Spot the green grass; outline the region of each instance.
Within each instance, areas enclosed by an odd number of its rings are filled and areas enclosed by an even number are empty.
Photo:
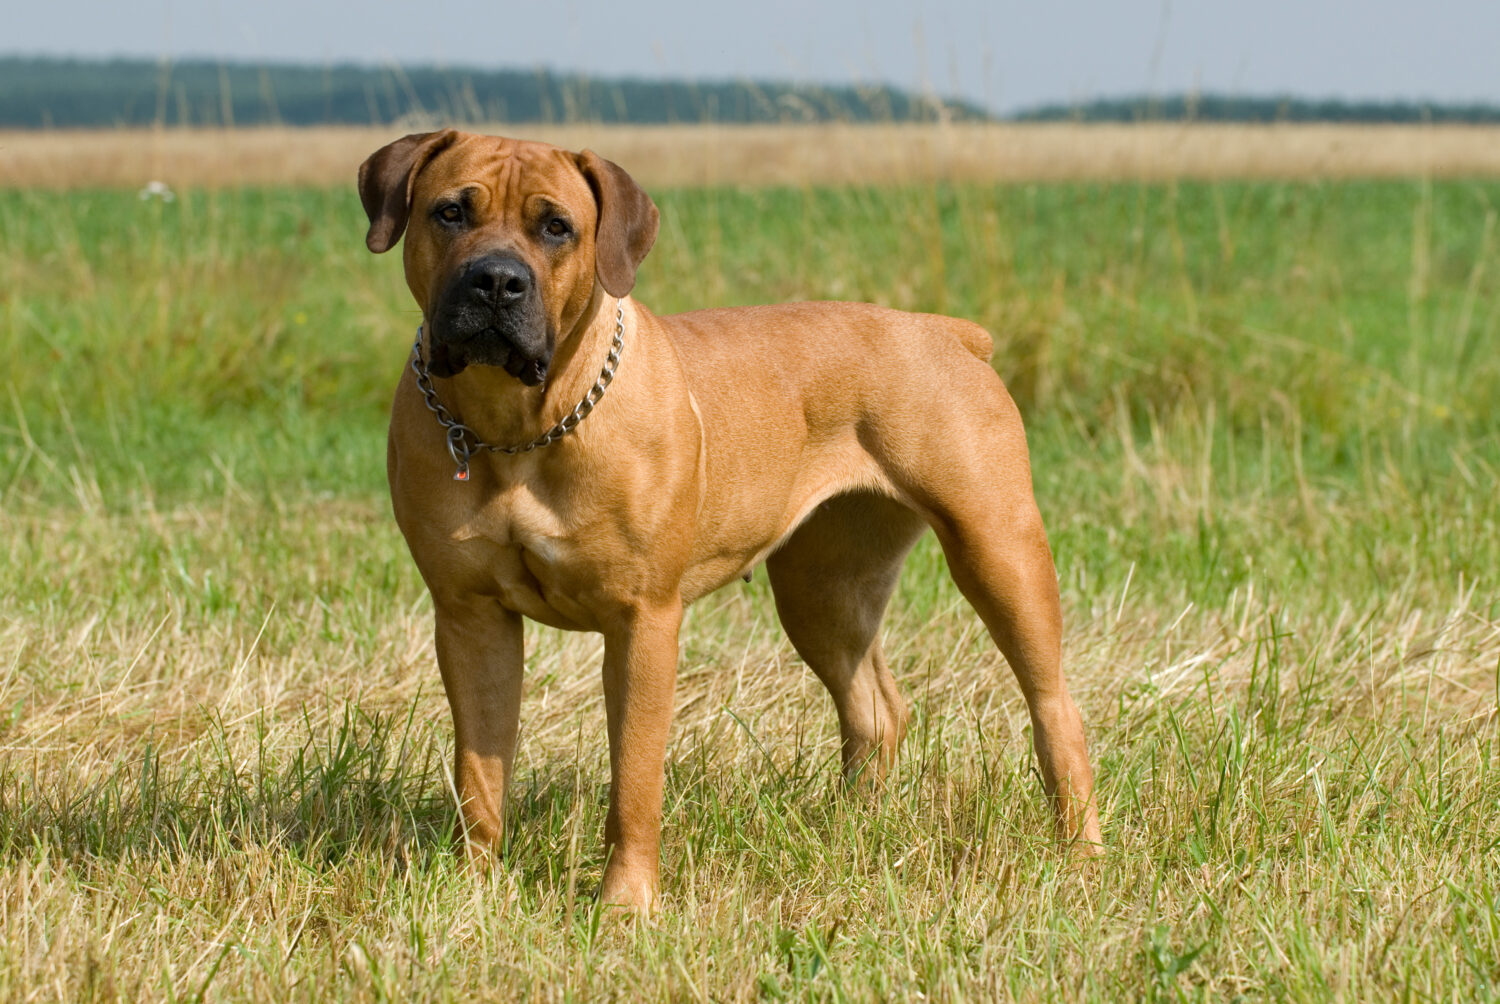
[[[389,516],[383,486],[384,413],[417,321],[393,256],[369,257],[353,191],[191,192],[169,205],[117,193],[0,192],[0,689],[0,997],[38,999],[1042,999],[1500,1000],[1500,263],[1497,184],[1392,182],[660,192],[665,225],[636,293],[657,310],[806,298],[863,299],[974,318],[997,335],[996,365],[1021,402],[1065,598],[1068,676],[1091,728],[1108,856],[1077,870],[1053,849],[1019,695],[928,540],[914,554],[887,622],[887,651],[917,716],[895,784],[875,802],[840,793],[832,706],[779,633],[763,578],[707,599],[688,617],[668,772],[662,917],[633,924],[595,910],[607,776],[596,637],[532,631],[522,739],[503,868],[474,878],[449,855],[451,733],[430,647],[430,608]]]

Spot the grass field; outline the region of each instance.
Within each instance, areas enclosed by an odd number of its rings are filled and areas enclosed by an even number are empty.
[[[864,299],[975,318],[997,335],[996,365],[1022,404],[1065,599],[1067,672],[1090,729],[1108,854],[1093,867],[1074,868],[1053,848],[1018,691],[927,540],[915,552],[887,621],[887,653],[917,716],[895,783],[875,801],[841,795],[832,705],[780,635],[763,576],[700,603],[686,624],[668,772],[661,917],[635,924],[595,910],[607,773],[596,638],[535,629],[504,866],[476,879],[449,856],[451,731],[430,647],[430,607],[389,516],[383,485],[384,411],[417,322],[394,257],[368,256],[357,198],[349,187],[188,191],[169,204],[118,191],[0,190],[0,583],[0,998],[32,1000],[594,1000],[1500,999],[1500,234],[1500,183],[1309,181],[663,189],[664,229],[636,293],[657,310],[806,298]]]

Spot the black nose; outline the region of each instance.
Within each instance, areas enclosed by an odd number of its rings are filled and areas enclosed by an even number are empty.
[[[498,256],[479,259],[468,269],[468,280],[471,287],[480,298],[496,306],[509,306],[520,302],[531,291],[533,280],[530,268],[523,262],[513,257]]]

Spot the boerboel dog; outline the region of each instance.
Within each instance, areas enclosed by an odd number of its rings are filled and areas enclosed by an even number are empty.
[[[591,152],[447,130],[406,136],[373,153],[358,172],[371,252],[386,252],[403,237],[406,281],[424,320],[394,397],[387,470],[397,520],[434,602],[436,652],[456,731],[455,777],[464,846],[478,859],[498,845],[517,735],[523,673],[523,617],[559,628],[602,633],[611,779],[602,900],[648,910],[656,906],[665,751],[673,709],[679,630],[685,606],[764,563],[780,619],[794,646],[834,697],[846,774],[879,779],[895,762],[909,714],[882,654],[878,628],[905,556],[926,529],[934,530],[956,581],[1012,667],[1028,705],[1041,774],[1062,839],[1088,854],[1101,845],[1082,720],[1066,688],[1060,661],[1061,619],[1055,569],[1033,492],[1023,422],[990,361],[992,339],[973,322],[854,303],[797,303],[657,316],[628,295],[658,232],[658,208],[623,169]]]

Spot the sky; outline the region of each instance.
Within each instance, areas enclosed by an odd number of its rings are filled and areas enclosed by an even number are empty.
[[[601,76],[789,80],[824,83],[886,83],[974,101],[1002,114],[1041,104],[1123,96],[1202,92],[1257,96],[1500,103],[1500,0],[1257,0],[1253,3],[1222,0],[906,0],[764,0],[727,4],[701,0],[532,0],[525,2],[457,0],[329,2],[310,0],[50,0],[10,3],[0,22],[0,54],[77,56],[205,57],[250,62],[362,63],[486,68],[546,68]]]

